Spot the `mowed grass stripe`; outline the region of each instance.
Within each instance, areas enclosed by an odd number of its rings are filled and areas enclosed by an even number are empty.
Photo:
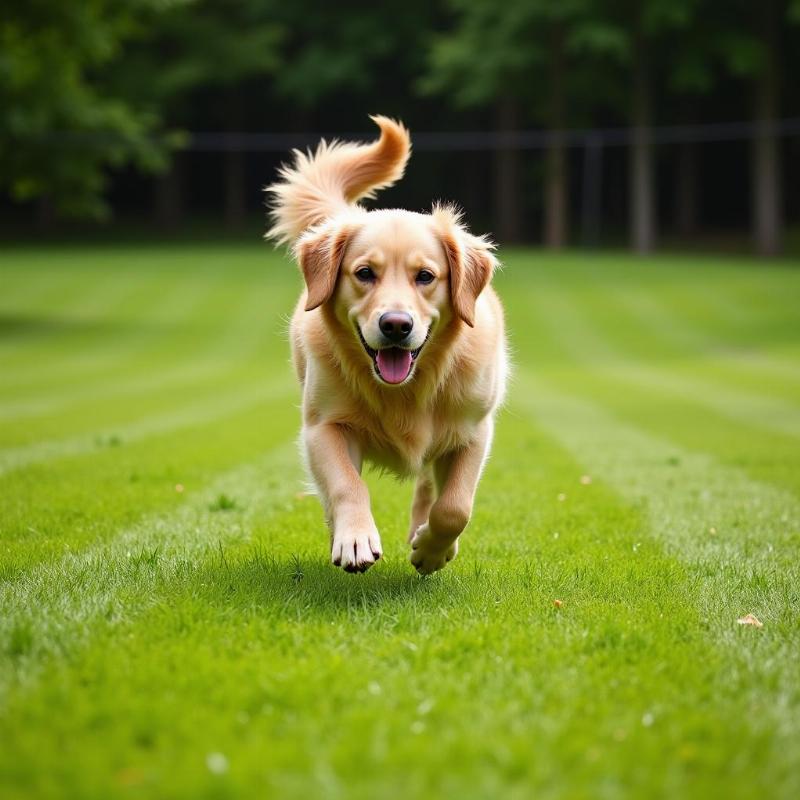
[[[761,458],[741,466],[753,478],[799,491],[800,483],[796,468],[797,443],[768,429],[778,427],[781,433],[797,428],[795,407],[745,394],[742,405],[761,402],[761,410],[768,406],[773,413],[782,412],[788,419],[771,419],[764,416],[748,417],[736,408],[738,394],[730,389],[723,395],[701,382],[692,393],[688,380],[682,385],[686,392],[677,392],[673,377],[670,359],[660,361],[658,369],[627,359],[623,341],[614,342],[607,334],[612,324],[601,325],[593,316],[603,314],[592,307],[591,295],[554,287],[530,295],[536,309],[524,329],[526,346],[530,343],[536,351],[528,356],[526,347],[521,352],[534,364],[539,354],[544,354],[544,365],[533,371],[573,396],[599,403],[614,411],[618,416],[690,450],[703,450],[732,465],[737,465],[737,457],[744,449],[750,454],[759,453]],[[665,392],[664,386],[671,386],[672,392]],[[602,298],[597,304],[603,308]]]
[[[176,367],[167,365],[149,370],[143,367],[140,372],[134,374],[126,370],[124,376],[117,381],[71,387],[67,389],[39,393],[36,397],[0,404],[0,419],[6,424],[7,428],[0,428],[0,441],[8,443],[7,430],[15,430],[20,422],[24,421],[29,432],[38,417],[53,419],[56,414],[60,429],[63,421],[71,414],[94,417],[94,409],[114,409],[110,402],[119,399],[125,406],[132,400],[145,399],[156,391],[160,395],[182,390],[189,391],[209,382],[228,384],[236,375],[244,373],[243,361],[237,360],[233,366],[222,359],[215,361],[198,361]],[[38,427],[36,433],[27,435],[29,439],[41,434]]]
[[[297,411],[289,396],[278,396],[274,400],[189,427],[184,426],[134,442],[99,443],[94,451],[77,456],[31,465],[0,477],[0,493],[5,501],[0,506],[0,576],[12,580],[31,566],[112,538],[119,530],[136,524],[144,515],[174,508],[219,472],[252,460],[295,431]],[[182,494],[175,490],[178,485],[185,487]]]
[[[235,368],[220,362],[216,371],[211,371],[202,381],[179,383],[170,390],[163,390],[158,385],[140,393],[131,392],[117,398],[99,398],[55,414],[0,421],[0,466],[3,459],[2,453],[50,447],[64,441],[99,435],[118,427],[121,435],[124,428],[137,427],[141,421],[186,409],[190,418],[197,406],[210,405],[217,401],[223,407],[237,388],[242,398],[255,392],[260,387],[266,391],[275,388],[275,382],[270,382],[265,370],[255,363]],[[287,388],[288,382],[284,381],[282,385]]]
[[[790,359],[785,358],[786,342],[780,339],[768,344],[753,337],[734,346],[727,340],[712,337],[708,332],[702,332],[650,290],[617,287],[614,291],[605,291],[602,296],[602,311],[608,315],[615,312],[621,315],[619,319],[610,319],[605,327],[608,334],[625,340],[624,345],[631,350],[639,362],[650,362],[663,358],[670,359],[671,372],[677,370],[695,377],[711,378],[738,390],[767,392],[771,395],[795,401],[800,397],[800,376],[796,367],[800,350]]]
[[[12,335],[0,343],[0,358],[5,363],[11,365],[16,362],[24,363],[26,358],[41,358],[43,354],[50,356],[53,344],[66,337],[85,343],[99,332],[109,328],[108,322],[143,286],[142,276],[134,272],[126,271],[120,274],[107,274],[71,283],[67,292],[63,289],[52,297],[47,305],[33,311],[19,313],[19,335]],[[7,358],[9,353],[13,353],[14,359]]]
[[[699,577],[643,533],[642,515],[598,482],[583,487],[578,479],[585,468],[528,422],[508,414],[500,421],[497,444],[460,557],[444,573],[428,581],[412,577],[401,540],[405,514],[383,531],[389,560],[363,576],[347,576],[327,565],[325,551],[307,554],[309,534],[306,515],[287,520],[279,535],[267,524],[249,543],[202,561],[196,569],[174,570],[164,588],[169,602],[153,604],[145,614],[97,629],[96,640],[11,703],[0,730],[18,732],[0,758],[10,797],[20,786],[48,796],[63,792],[98,798],[125,786],[167,797],[246,796],[254,790],[283,797],[342,796],[361,798],[395,797],[398,785],[414,796],[598,796],[699,796],[713,789],[738,798],[770,789],[774,797],[788,797],[797,784],[792,749],[776,746],[771,720],[748,713],[751,694],[741,663],[758,648],[758,639],[741,637],[741,658],[732,663],[710,644],[694,598]],[[410,497],[392,481],[371,481],[376,509],[398,517]],[[211,775],[205,764],[212,753],[221,753],[228,768]],[[569,504],[556,499],[564,485],[577,487]],[[69,701],[71,714],[53,718],[47,711]],[[715,703],[709,708],[708,689],[714,687]]]
[[[646,363],[669,359],[671,369],[691,368],[694,361],[701,358],[704,376],[724,379],[734,386],[797,399],[800,382],[798,370],[800,313],[793,299],[800,291],[800,279],[794,270],[764,266],[743,268],[737,261],[706,260],[697,263],[658,258],[645,262],[624,255],[554,256],[540,253],[519,262],[513,252],[508,258],[508,267],[497,282],[509,286],[512,309],[515,295],[548,309],[546,299],[551,291],[569,296],[571,302],[585,301],[580,309],[588,308],[594,320],[600,319],[607,336],[618,336],[628,354]],[[746,314],[746,323],[727,321],[722,324],[706,309],[733,286],[741,286],[736,304]],[[762,283],[773,283],[781,289],[772,292],[769,307],[748,312],[748,294],[759,293]],[[536,321],[534,317],[523,320],[526,325],[514,333],[524,332],[528,323]],[[566,319],[559,327],[566,333],[569,327]],[[591,341],[584,339],[584,347],[591,347]]]
[[[99,443],[110,442],[112,446],[119,442],[133,442],[152,436],[213,421],[265,402],[276,397],[289,397],[291,390],[287,383],[271,387],[262,385],[248,386],[238,386],[189,405],[182,405],[161,414],[152,415],[114,426],[107,430],[95,429],[88,433],[62,439],[39,441],[23,446],[0,449],[0,475],[33,464],[59,458],[64,458],[96,451]]]
[[[256,517],[266,518],[278,508],[285,508],[299,484],[295,449],[289,441],[252,464],[241,465],[216,478],[207,488],[193,492],[188,502],[172,512],[146,518],[108,541],[30,569],[17,579],[0,585],[0,651],[7,655],[0,663],[0,708],[6,704],[9,691],[37,677],[45,661],[67,655],[85,644],[98,620],[113,627],[163,599],[157,591],[157,585],[191,567],[192,563],[210,550],[249,536],[249,527]]]
[[[188,336],[180,336],[182,323],[191,318],[205,303],[213,306],[216,281],[189,280],[187,276],[179,274],[149,281],[140,287],[140,292],[127,297],[128,313],[107,317],[105,323],[101,319],[96,326],[77,326],[73,336],[63,336],[61,342],[49,343],[43,360],[30,361],[29,353],[22,352],[6,360],[7,368],[13,370],[15,392],[45,391],[57,381],[59,385],[68,385],[93,379],[108,380],[108,365],[128,361],[138,356],[149,359],[170,341],[170,336],[177,336],[176,342],[186,343]],[[104,332],[104,324],[108,326],[106,335],[98,336]],[[147,312],[142,320],[142,309]]]
[[[559,329],[565,327],[574,333],[567,344],[573,361],[583,360],[591,365],[601,362],[603,371],[625,379],[681,396],[692,398],[731,419],[792,436],[800,436],[800,382],[796,386],[796,392],[786,399],[774,396],[774,384],[766,385],[762,379],[758,381],[760,390],[771,394],[754,394],[728,375],[708,378],[700,364],[693,375],[681,375],[683,363],[669,360],[669,369],[653,366],[655,349],[651,340],[642,335],[642,328],[638,318],[631,320],[615,305],[612,291],[576,292],[569,298],[559,297]],[[680,329],[682,321],[674,317],[671,327]],[[747,371],[740,365],[734,374],[740,376]],[[575,341],[575,333],[582,334],[580,344]],[[800,332],[800,314],[796,318]],[[643,305],[651,310],[654,303]],[[662,351],[662,357],[670,355]]]
[[[32,280],[32,276],[26,265],[21,266],[17,259],[8,254],[0,252],[0,266],[3,272],[4,282],[4,290],[0,296],[0,313],[6,318],[16,318],[22,314],[27,315],[38,312],[42,307],[48,308],[52,298],[60,297],[69,287],[75,286],[75,271],[71,269],[55,267],[45,272],[40,272],[36,280]]]
[[[757,395],[729,388],[717,382],[711,382],[698,377],[683,377],[675,373],[645,367],[638,363],[621,366],[612,365],[601,370],[606,375],[627,384],[632,384],[662,395],[667,394],[683,400],[690,400],[704,406],[729,420],[776,434],[796,438],[800,437],[800,404],[786,401],[764,395]]]
[[[771,485],[789,492],[796,498],[800,498],[800,473],[797,468],[798,441],[794,438],[772,432],[757,422],[750,424],[737,420],[732,420],[703,403],[669,394],[660,389],[645,387],[635,380],[625,381],[618,376],[605,374],[600,370],[578,372],[573,370],[543,375],[562,391],[603,406],[619,418],[626,420],[659,439],[671,442],[677,447],[709,454],[720,464],[740,471],[756,482]]]
[[[125,291],[134,292],[147,283],[148,276],[139,269],[120,270],[118,266],[106,264],[101,266],[94,264],[91,254],[85,254],[79,263],[73,263],[61,253],[53,252],[38,259],[28,258],[26,253],[13,251],[0,255],[4,281],[2,297],[0,297],[0,315],[11,319],[29,323],[26,329],[34,344],[40,332],[32,323],[46,321],[54,309],[60,309],[62,316],[57,321],[84,318],[127,307],[123,299]]]
[[[750,565],[778,564],[782,567],[800,569],[794,558],[781,562],[800,542],[800,499],[773,485],[752,480],[744,471],[725,465],[712,454],[686,449],[674,440],[658,438],[610,411],[608,407],[574,393],[567,393],[527,371],[518,377],[519,386],[514,405],[534,415],[535,421],[583,461],[594,476],[610,484],[633,503],[646,503],[649,509],[652,530],[686,558],[724,562],[732,558],[743,558]]]
[[[768,643],[745,664],[755,685],[774,684],[780,700],[792,709],[782,708],[773,721],[794,737],[800,734],[800,669],[787,672],[775,665],[791,662],[800,645],[800,625],[796,614],[800,599],[800,566],[796,556],[800,543],[800,503],[796,496],[751,479],[741,471],[724,465],[706,453],[689,451],[668,440],[660,440],[608,412],[604,407],[558,390],[528,375],[521,377],[523,405],[546,430],[582,459],[589,474],[615,487],[626,498],[646,509],[649,533],[656,536],[681,559],[691,564],[703,581],[695,599],[702,619],[710,624],[716,642],[732,650],[742,645],[735,621],[750,612],[771,628]],[[762,703],[754,689],[753,704]]]
[[[140,352],[131,353],[108,351],[109,363],[88,377],[80,372],[77,380],[67,379],[57,370],[47,386],[39,386],[27,414],[25,400],[31,398],[30,389],[21,398],[19,394],[7,406],[8,415],[13,419],[15,412],[23,409],[23,415],[42,417],[41,411],[54,404],[57,410],[61,396],[84,398],[92,400],[118,396],[115,387],[127,385],[135,387],[143,375],[145,386],[158,386],[159,374],[167,385],[181,386],[192,380],[211,378],[216,369],[222,382],[227,382],[223,370],[240,363],[256,365],[256,359],[262,359],[278,350],[285,352],[285,339],[283,315],[288,299],[284,302],[279,291],[269,293],[245,284],[230,293],[228,304],[218,304],[213,293],[208,299],[207,305],[195,311],[201,320],[201,325],[183,323],[177,327],[146,333],[154,345]],[[25,425],[33,437],[38,436],[35,423]],[[113,412],[115,405],[109,404],[107,413]],[[81,409],[79,403],[74,410],[80,416]],[[135,326],[146,328],[140,321]]]
[[[796,431],[794,407],[764,399],[759,408],[769,406],[773,414],[779,405],[782,416],[774,419],[766,416],[746,418],[736,407],[736,393],[729,390],[724,396],[704,393],[702,384],[693,392],[676,392],[671,376],[670,361],[661,361],[659,370],[643,365],[640,372],[635,362],[625,363],[625,354],[606,337],[601,326],[592,324],[591,315],[581,313],[568,292],[552,290],[533,294],[529,297],[535,308],[522,329],[524,338],[520,353],[531,363],[542,363],[535,368],[542,376],[555,381],[568,392],[598,400],[657,434],[680,442],[689,448],[705,450],[733,465],[738,465],[743,446],[752,457],[742,467],[756,480],[775,483],[800,493],[800,476],[796,468],[797,440],[785,435],[787,430]],[[745,396],[744,407],[755,398]]]
[[[535,421],[579,458],[591,480],[605,482],[643,512],[646,522],[633,548],[637,551],[645,537],[656,537],[675,557],[686,563],[697,584],[692,597],[702,626],[708,631],[709,641],[739,673],[727,668],[721,681],[744,680],[740,689],[750,705],[769,717],[764,730],[777,732],[775,738],[786,746],[800,735],[800,667],[795,657],[800,650],[800,565],[796,555],[800,546],[800,503],[796,497],[767,484],[760,484],[738,470],[727,467],[709,455],[680,448],[670,441],[661,441],[609,413],[603,407],[558,390],[526,373],[521,379],[514,407],[526,410]],[[736,621],[750,612],[766,625],[766,636],[751,649],[743,645],[743,632]],[[565,485],[559,497],[567,505],[584,489]],[[789,761],[795,770],[800,764],[800,753],[794,750]],[[787,767],[782,773],[785,781],[799,785]],[[775,701],[766,703],[763,692],[768,685]]]
[[[734,427],[715,411],[656,398],[659,392],[602,376],[604,363],[634,364],[639,351],[606,334],[607,353],[595,352],[597,368],[571,351],[540,322],[534,299],[554,287],[568,296],[593,276],[608,289],[633,283],[657,295],[672,283],[707,287],[746,272],[700,261],[684,268],[613,256],[584,266],[573,255],[559,262],[527,253],[500,278],[519,370],[458,559],[439,575],[420,581],[407,563],[406,526],[411,487],[368,475],[387,558],[364,576],[348,576],[328,565],[327,535],[318,502],[281,491],[239,526],[261,484],[244,481],[232,512],[198,512],[201,538],[224,516],[224,547],[198,547],[188,559],[145,552],[133,568],[154,574],[121,583],[106,612],[99,603],[78,637],[43,638],[53,646],[36,652],[36,624],[19,630],[7,659],[36,672],[36,681],[14,671],[0,730],[0,793],[5,797],[103,797],[134,793],[167,797],[336,796],[375,798],[398,796],[517,797],[796,797],[800,792],[797,578],[798,543],[791,533],[770,535],[777,515],[798,502],[775,481],[753,480],[754,471],[772,476],[775,459],[764,431]],[[276,401],[223,420],[17,470],[0,478],[4,544],[10,529],[9,584],[64,560],[65,545],[103,552],[103,543],[151,516],[175,513],[222,472],[252,459],[298,430],[297,402]],[[78,602],[81,570],[67,569],[70,580],[49,582],[52,608],[61,595]],[[264,351],[265,368],[289,379],[284,345]],[[90,563],[87,605],[101,599],[104,561]],[[718,470],[742,496],[711,483],[712,495],[703,495],[702,469]],[[190,248],[177,260],[165,249],[158,264],[191,271],[198,248]],[[712,512],[721,523],[691,550],[693,527]],[[740,627],[734,619],[746,610],[762,616],[764,629]],[[791,352],[791,336],[780,329],[770,351]],[[668,347],[653,354],[667,373],[676,369]],[[300,472],[289,448],[278,479]],[[278,291],[292,290],[296,281],[287,271]],[[798,458],[786,453],[783,476]]]
[[[263,352],[283,346],[281,306],[264,291],[250,292],[239,289],[235,301],[226,306],[214,307],[213,322],[220,320],[219,325],[193,335],[183,359],[176,353],[160,351],[155,358],[134,366],[130,361],[115,359],[112,366],[93,380],[67,386],[59,385],[51,389],[0,404],[0,419],[17,420],[59,413],[59,424],[63,424],[65,410],[72,409],[78,413],[85,412],[87,404],[122,397],[126,403],[138,394],[145,395],[157,389],[160,394],[214,379],[223,384],[229,384],[234,370],[246,364],[257,365],[256,360]]]
[[[181,276],[159,276],[132,269],[118,269],[98,275],[94,270],[75,275],[68,294],[56,294],[37,310],[32,322],[41,321],[41,329],[32,325],[28,333],[31,338],[30,347],[17,347],[16,352],[5,354],[4,363],[16,370],[20,382],[25,385],[38,376],[29,360],[33,355],[56,363],[63,371],[77,361],[77,356],[85,357],[113,343],[119,344],[140,332],[129,323],[143,312],[147,319],[157,319],[159,309],[165,309],[165,320],[169,320],[169,311],[184,302]],[[97,308],[93,315],[83,315],[81,299],[98,291],[98,284],[113,295],[115,286],[124,286],[131,280],[125,292],[104,308]],[[58,336],[49,336],[49,325],[59,323]],[[35,271],[27,280],[40,280]],[[196,285],[192,291],[200,291]]]
[[[625,382],[686,398],[727,418],[753,427],[800,437],[800,403],[742,391],[724,380],[710,380],[700,377],[684,377],[677,373],[672,361],[665,370],[663,362],[644,362],[644,351],[634,358],[629,348],[637,341],[638,329],[625,329],[625,320],[606,299],[605,292],[568,292],[551,288],[537,295],[537,316],[548,337],[559,345],[569,362],[579,365],[584,371],[603,376],[612,376]]]
[[[760,269],[724,266],[718,275],[701,271],[701,277],[695,286],[691,281],[669,282],[659,296],[701,329],[707,331],[716,344],[746,344],[752,340],[778,344],[791,338],[797,317],[797,310],[792,298],[800,288],[800,278],[795,269],[779,264],[762,264]]]
[[[0,312],[3,321],[2,338],[0,342],[0,362],[5,368],[26,363],[27,359],[50,355],[53,342],[60,343],[64,337],[79,334],[91,334],[99,328],[97,321],[89,311],[94,304],[113,309],[113,302],[141,280],[136,274],[125,273],[121,276],[105,276],[100,285],[90,285],[74,279],[62,285],[60,281],[34,305],[15,305]],[[102,306],[104,298],[109,304]]]

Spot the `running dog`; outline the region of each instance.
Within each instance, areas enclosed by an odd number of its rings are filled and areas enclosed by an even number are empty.
[[[442,569],[457,554],[459,537],[470,520],[478,482],[491,445],[495,414],[504,397],[508,365],[502,306],[490,283],[497,263],[490,240],[469,233],[454,207],[436,204],[429,215],[398,209],[369,211],[357,203],[401,178],[410,154],[410,135],[401,123],[376,115],[381,138],[370,144],[322,142],[312,155],[294,151],[294,163],[279,170],[280,180],[267,188],[271,203],[272,226],[267,237],[291,245],[306,285],[291,320],[290,337],[294,367],[302,388],[302,446],[331,530],[331,561],[349,572],[363,572],[382,556],[381,540],[371,512],[368,490],[360,474],[365,462],[416,480],[409,531],[410,561],[421,575]]]

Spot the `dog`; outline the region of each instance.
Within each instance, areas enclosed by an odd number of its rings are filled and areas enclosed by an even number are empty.
[[[360,475],[365,462],[416,481],[409,529],[410,561],[421,575],[441,570],[457,554],[459,537],[469,522],[479,479],[491,446],[495,414],[505,395],[508,366],[503,310],[490,282],[498,263],[490,240],[469,233],[455,207],[436,203],[429,214],[400,210],[367,210],[357,202],[396,182],[403,175],[411,148],[409,132],[400,122],[374,115],[381,137],[369,144],[322,141],[313,154],[294,151],[294,163],[281,167],[278,180],[267,188],[272,226],[266,237],[291,246],[306,284],[289,325],[293,365],[302,388],[302,448],[330,529],[332,563],[349,572],[364,572],[382,556],[381,540],[371,512],[368,490]]]

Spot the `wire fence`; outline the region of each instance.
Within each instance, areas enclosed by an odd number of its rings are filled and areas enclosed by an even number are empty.
[[[582,243],[589,247],[597,245],[601,237],[606,191],[613,169],[610,151],[627,148],[644,138],[653,148],[686,145],[703,145],[753,141],[765,137],[785,139],[800,136],[800,116],[776,120],[756,120],[695,124],[682,124],[641,127],[616,127],[552,130],[523,130],[413,131],[413,146],[416,153],[447,154],[490,154],[505,151],[542,153],[556,145],[569,151],[580,183],[574,187],[574,216]],[[332,134],[319,133],[193,132],[188,135],[184,149],[191,153],[233,154],[238,153],[286,154],[293,149],[313,149],[321,138],[362,141],[373,139],[374,133],[357,132]]]
[[[684,204],[696,220],[705,215],[711,231],[748,227],[753,183],[751,159],[741,146],[766,138],[786,141],[800,137],[800,116],[781,119],[626,127],[513,130],[412,131],[413,148],[424,162],[396,193],[395,200],[414,207],[419,197],[442,196],[455,199],[501,238],[508,204],[503,202],[503,174],[508,178],[509,166],[501,167],[497,157],[514,152],[520,156],[511,168],[517,215],[525,220],[519,241],[538,241],[543,236],[537,227],[543,212],[543,177],[546,170],[545,152],[556,145],[567,152],[568,185],[566,203],[572,237],[591,247],[625,229],[631,199],[627,184],[631,169],[624,150],[645,139],[660,156],[663,184],[658,188],[657,214],[678,229],[681,166],[687,167],[678,155],[682,145],[698,145],[703,155],[694,155],[691,168],[693,188],[682,197],[697,196]],[[111,181],[112,205],[139,217],[153,209],[162,224],[195,212],[219,214],[223,206],[226,222],[263,209],[262,188],[293,149],[312,149],[322,140],[374,141],[375,130],[352,132],[187,131],[182,134],[170,169],[156,180],[156,195],[147,196],[147,176],[117,175]],[[778,179],[785,187],[783,202],[790,218],[800,217],[800,150],[786,145]],[[89,148],[114,139],[100,132],[53,132],[45,138],[52,147]],[[716,150],[713,145],[728,143],[734,149]]]
[[[489,151],[506,148],[521,150],[547,149],[556,141],[570,147],[590,147],[625,146],[630,144],[638,130],[631,127],[581,129],[492,131],[413,132],[414,150],[431,152],[470,151]],[[342,134],[308,133],[198,132],[190,132],[184,149],[196,152],[279,152],[297,148],[313,147],[321,138],[360,141],[373,139],[375,134],[359,132]],[[800,135],[800,117],[780,120],[653,126],[647,128],[651,141],[656,144],[716,142],[746,140],[758,135],[773,135],[787,137]]]

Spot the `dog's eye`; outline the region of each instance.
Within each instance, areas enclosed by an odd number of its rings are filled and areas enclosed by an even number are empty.
[[[366,266],[360,268],[356,270],[355,275],[359,281],[367,283],[375,280],[375,273],[370,267]]]
[[[426,269],[421,269],[417,274],[415,279],[417,283],[425,285],[432,283],[435,277],[433,273]]]

